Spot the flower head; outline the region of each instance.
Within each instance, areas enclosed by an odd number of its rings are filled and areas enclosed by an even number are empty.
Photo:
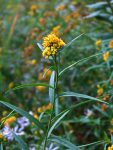
[[[17,122],[19,125],[20,126],[19,131],[20,132],[25,129],[25,127],[29,126],[30,124],[29,119],[28,119],[25,117],[21,117],[17,119]]]
[[[4,138],[3,134],[0,132],[0,140]]]
[[[98,96],[101,96],[103,94],[104,90],[100,85],[97,85],[97,89],[98,87],[97,92]]]
[[[106,61],[108,60],[109,56],[110,53],[108,51],[104,53],[103,56],[103,60]]]
[[[62,41],[64,40],[62,40],[55,35],[56,34],[51,33],[50,34],[43,38],[43,44],[42,44],[44,49],[42,54],[44,58],[45,57],[47,59],[50,57],[48,56],[53,56],[57,54],[58,50],[59,49],[65,45],[66,44]]]
[[[113,145],[111,146],[109,146],[107,150],[113,150]]]
[[[14,116],[12,116],[8,118],[4,121],[4,120],[3,118],[4,124],[5,125],[9,125],[16,121],[16,117]]]
[[[95,44],[97,47],[101,47],[102,41],[103,40],[97,40],[95,43]]]
[[[113,48],[113,41],[112,39],[109,43],[109,48]]]

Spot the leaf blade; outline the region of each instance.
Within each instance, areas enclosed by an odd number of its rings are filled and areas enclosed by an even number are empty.
[[[0,97],[0,103],[4,105],[13,110],[14,110],[21,115],[26,117],[27,118],[32,122],[34,122],[35,125],[41,129],[43,129],[43,125],[36,119],[28,113],[25,111],[13,105],[6,102],[4,102],[8,100],[7,99],[1,96]]]

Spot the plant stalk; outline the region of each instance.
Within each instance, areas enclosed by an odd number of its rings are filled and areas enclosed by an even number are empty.
[[[48,137],[48,133],[51,126],[51,123],[54,112],[55,104],[56,97],[58,93],[58,76],[59,72],[58,69],[58,65],[56,55],[54,58],[54,63],[56,70],[55,69],[55,74],[54,87],[54,98],[53,105],[51,111],[50,118],[48,124],[48,126],[45,139],[44,143],[44,147],[43,150],[46,150],[47,143]]]

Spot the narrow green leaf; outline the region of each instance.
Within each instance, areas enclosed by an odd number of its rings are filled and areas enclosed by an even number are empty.
[[[55,115],[57,116],[59,113],[59,100],[60,99],[56,98],[55,103]]]
[[[104,149],[105,150],[107,150],[107,144],[105,144]]]
[[[44,72],[43,77],[44,78],[48,71],[51,70],[56,70],[55,66],[52,66],[48,68],[47,71]]]
[[[31,84],[23,84],[15,87],[6,91],[5,94],[9,93],[9,92],[21,89],[27,87],[32,87],[41,86],[45,86],[50,88],[54,88],[48,84],[42,83],[33,83]]]
[[[109,105],[109,103],[94,97],[83,94],[81,94],[73,92],[64,92],[60,94],[59,93],[59,97],[68,97],[72,96],[73,97],[77,97],[87,99],[93,100],[99,102],[104,103],[108,105]]]
[[[1,142],[0,149],[1,150],[3,150],[3,146]]]
[[[96,11],[92,13],[91,13],[87,16],[84,18],[92,18],[97,16],[102,12],[100,11]]]
[[[83,145],[77,147],[81,148],[94,145],[106,143],[103,141],[98,141],[96,142],[95,142]]]
[[[65,147],[70,149],[71,150],[80,150],[78,146],[77,148],[77,146],[73,144],[69,141],[61,137],[55,136],[52,135],[48,140],[53,141],[51,142],[55,142]]]
[[[92,58],[93,58],[99,55],[102,55],[102,53],[97,53],[99,54],[95,54],[90,56],[77,61],[70,65],[64,69],[59,73],[59,77],[68,70],[73,67],[77,65],[82,62],[85,62],[91,59]]]
[[[111,135],[111,142],[113,146],[113,135]]]
[[[26,143],[25,143],[21,137],[13,133],[14,136],[16,141],[17,141],[19,145],[22,150],[29,150]]]
[[[52,123],[53,125],[55,121],[56,123],[56,119],[57,121],[59,117],[60,118],[64,113],[68,111],[72,111],[72,110],[81,106],[90,102],[92,102],[92,100],[88,100],[83,102],[82,102],[69,107],[69,108],[63,111],[56,116],[52,119]]]
[[[7,99],[1,96],[0,97],[0,103],[4,105],[13,110],[15,110],[15,111],[23,116],[24,116],[29,119],[29,120],[35,124],[37,124],[35,125],[41,129],[43,129],[43,125],[36,119],[28,113],[25,111],[13,105],[6,102],[4,101],[9,101]]]
[[[58,118],[57,119],[52,125],[49,130],[48,134],[48,138],[49,137],[54,129],[63,118],[68,114],[69,110],[68,110],[65,112]]]
[[[63,51],[67,48],[76,40],[84,34],[84,33],[80,35],[75,38],[64,46]]]
[[[49,98],[51,103],[55,102],[54,101],[54,89],[50,88],[49,89]],[[50,78],[50,86],[53,87],[54,87],[55,81],[55,71],[53,71]]]
[[[87,5],[88,8],[93,9],[99,9],[106,6],[107,4],[107,2],[103,1],[105,2],[99,2]]]
[[[37,45],[42,52],[43,50],[43,48],[41,44],[39,43],[37,43]]]

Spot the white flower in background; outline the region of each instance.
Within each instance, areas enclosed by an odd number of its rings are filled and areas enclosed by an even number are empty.
[[[18,128],[19,130],[19,126],[17,125],[13,128],[11,128],[11,127],[7,125],[3,127],[5,128],[2,129],[2,133],[5,138],[9,141],[13,141],[14,139],[14,134],[19,135],[24,135],[24,134],[23,130],[22,132],[19,132]]]
[[[36,150],[36,148],[31,144],[29,148],[29,150]]]
[[[5,138],[9,141],[13,141],[14,139],[14,134],[19,135],[20,136],[25,134],[23,130],[26,129],[24,128],[30,125],[29,119],[28,119],[25,117],[21,117],[17,119],[17,123],[15,127],[13,128],[12,129],[9,125],[5,125],[2,130],[2,133]]]
[[[25,128],[26,127],[30,125],[29,119],[28,119],[25,117],[21,117],[17,119],[17,123],[18,123],[20,127],[19,130],[20,132],[24,130]]]
[[[93,115],[94,114],[92,110],[88,109],[85,111],[86,118],[87,117],[89,117]]]
[[[48,150],[59,150],[59,147],[54,147],[53,143],[52,145],[51,143],[50,146],[45,149]]]
[[[13,141],[14,138],[13,133],[13,128],[12,130],[9,126],[5,126],[2,130],[2,133],[4,137],[10,141]]]

